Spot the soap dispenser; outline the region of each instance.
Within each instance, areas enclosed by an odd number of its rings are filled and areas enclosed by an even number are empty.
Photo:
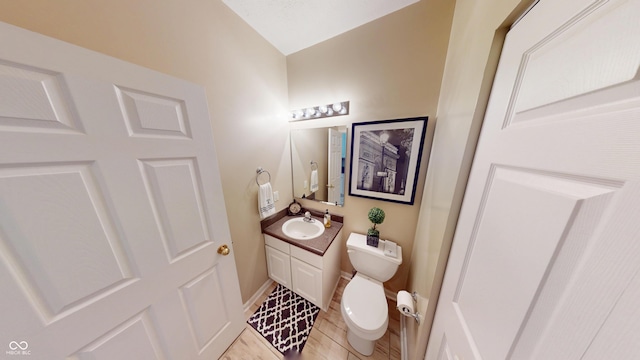
[[[331,217],[328,211],[328,209],[326,209],[324,216],[324,224],[325,228],[330,228],[331,226]]]

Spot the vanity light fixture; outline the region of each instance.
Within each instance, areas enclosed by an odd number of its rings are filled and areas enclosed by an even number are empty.
[[[314,108],[308,108],[307,110],[306,108],[305,115],[307,117],[313,117],[316,113],[316,109]]]
[[[349,100],[341,102],[325,105],[316,106],[298,110],[292,111],[290,113],[290,121],[304,120],[322,118],[345,115],[349,115]]]

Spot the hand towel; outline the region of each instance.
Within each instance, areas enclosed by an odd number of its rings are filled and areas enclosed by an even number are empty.
[[[310,182],[310,191],[313,192],[318,191],[319,187],[318,180],[318,172],[317,170],[313,170],[311,171]]]
[[[259,185],[258,201],[259,207],[259,212],[261,219],[265,218],[276,213],[274,201],[273,196],[272,188],[269,182]]]

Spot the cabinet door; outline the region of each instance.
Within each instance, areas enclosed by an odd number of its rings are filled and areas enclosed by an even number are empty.
[[[291,274],[290,261],[290,256],[284,253],[269,246],[264,247],[266,250],[267,262],[269,277],[275,281],[292,290]]]
[[[291,271],[293,283],[293,287],[292,290],[296,293],[302,296],[316,305],[322,308],[322,271],[319,269],[297,259],[292,257],[291,260]]]

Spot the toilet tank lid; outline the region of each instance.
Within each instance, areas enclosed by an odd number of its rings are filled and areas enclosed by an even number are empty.
[[[358,249],[359,251],[363,251],[391,262],[393,263],[402,264],[402,249],[400,245],[397,245],[397,255],[395,258],[385,255],[384,252],[385,240],[379,240],[378,248],[371,246],[367,245],[366,240],[366,235],[354,233],[351,233],[347,241],[347,249]]]

